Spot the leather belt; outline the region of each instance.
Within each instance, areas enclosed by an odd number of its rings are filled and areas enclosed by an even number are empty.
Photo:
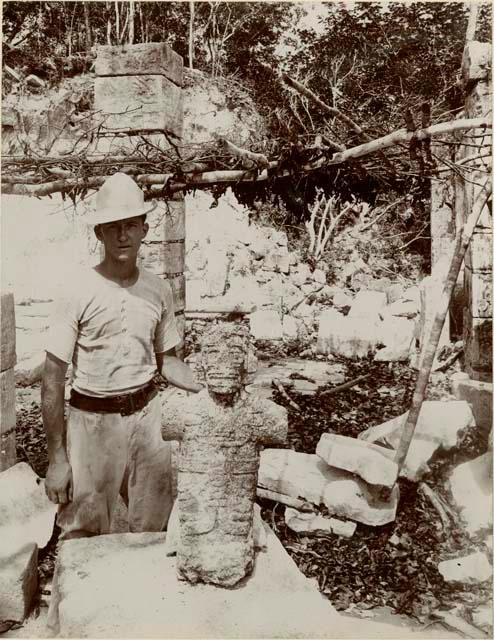
[[[77,409],[90,412],[101,413],[119,413],[123,416],[128,416],[144,408],[148,403],[152,399],[157,395],[158,389],[153,380],[144,387],[136,392],[127,394],[103,397],[93,397],[82,394],[74,390],[71,390],[69,404]]]

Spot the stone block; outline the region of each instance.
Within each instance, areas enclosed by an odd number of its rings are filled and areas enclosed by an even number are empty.
[[[16,331],[15,316],[14,295],[10,292],[1,293],[0,300],[1,300],[0,313],[0,370],[4,371],[15,366],[16,362]]]
[[[282,339],[283,335],[283,328],[279,312],[273,309],[260,309],[252,313],[249,318],[251,335],[257,340],[273,340]]]
[[[185,276],[182,275],[171,278],[167,278],[172,290],[174,303],[175,312],[184,310],[186,297],[185,298],[186,285]]]
[[[468,312],[475,318],[492,318],[492,273],[471,271],[468,267],[465,267],[464,285],[465,297],[465,302],[468,308]]]
[[[95,62],[95,71],[97,76],[117,76],[126,75],[130,76],[147,75],[163,75],[179,86],[183,86],[183,58],[176,53],[165,43],[142,43],[138,44],[109,46],[105,45],[97,46],[97,56]]]
[[[492,506],[492,484],[493,478],[492,469],[493,459],[492,450],[474,459],[458,465],[450,474],[448,485],[453,503],[460,514],[461,519],[468,534],[473,536],[484,529],[492,532],[493,519]]]
[[[492,318],[474,318],[465,308],[464,315],[464,341],[465,369],[471,379],[476,380],[490,382],[492,381]]]
[[[361,318],[365,319],[371,322],[375,322],[380,319],[380,315],[387,303],[387,297],[385,292],[375,291],[360,290],[356,295],[353,301],[348,317],[352,319]]]
[[[298,331],[298,324],[296,319],[288,315],[284,315],[282,324],[283,330],[283,338],[290,340],[297,339]]]
[[[14,368],[0,372],[0,435],[5,434],[14,429],[16,425],[15,398],[15,379]]]
[[[238,589],[223,589],[200,584],[192,585],[176,580],[176,559],[166,555],[164,549],[165,533],[150,533],[110,535],[64,542],[61,546],[57,562],[57,580],[54,584],[51,602],[50,619],[61,637],[152,638],[314,638],[351,637],[351,628],[357,626],[339,614],[311,581],[304,577],[268,526],[263,524],[266,534],[266,552],[257,553],[255,571]]]
[[[50,501],[46,495],[43,483],[27,463],[21,462],[0,473],[0,538],[2,542],[0,549],[0,557],[5,557],[16,553],[28,544],[35,543],[41,548],[47,544],[52,534],[57,506]]]
[[[294,508],[286,507],[284,516],[286,524],[291,530],[297,533],[304,533],[323,532],[332,533],[339,536],[348,538],[352,537],[357,527],[356,523],[349,521],[343,521],[333,518],[324,517],[315,513],[300,512]]]
[[[475,552],[465,556],[446,560],[439,563],[438,569],[446,582],[449,582],[473,585],[492,580],[492,567],[486,554],[482,552]]]
[[[316,454],[331,467],[352,473],[363,479],[369,484],[393,488],[398,476],[398,468],[394,460],[394,451],[381,446],[353,438],[334,434],[323,433],[316,447]]]
[[[267,253],[264,259],[262,268],[269,271],[278,271],[282,273],[288,274],[290,271],[290,261],[288,252],[285,249],[285,252],[278,250],[272,251],[272,250]]]
[[[11,431],[0,436],[0,473],[15,465],[17,461],[16,446],[16,437],[15,430],[11,430]]]
[[[450,379],[452,392],[458,400],[464,400],[470,404],[474,417],[477,426],[486,437],[493,427],[493,384],[488,382],[483,382],[475,380],[471,380],[467,374],[462,372],[453,374]]]
[[[18,622],[22,622],[27,616],[37,590],[37,566],[38,548],[36,544],[30,543],[21,548],[16,554],[9,557],[0,556],[0,620],[10,620]]]
[[[41,380],[43,373],[46,356],[46,352],[39,352],[28,358],[19,362],[14,369],[15,374],[15,386],[30,386]]]
[[[317,344],[317,353],[340,355],[352,359],[366,357],[369,352],[375,351],[379,338],[378,324],[365,318],[350,318],[339,313],[333,309],[326,309],[320,314]]]
[[[467,84],[473,81],[484,80],[489,77],[491,68],[492,48],[490,43],[484,43],[476,41],[471,41],[466,43],[463,53],[461,72],[463,83]]]
[[[316,505],[325,504],[331,515],[346,518],[372,526],[379,526],[394,521],[399,495],[399,488],[396,484],[388,501],[377,499],[364,481],[347,472],[331,468],[315,454],[308,454],[282,449],[265,449],[261,454],[258,481],[259,487],[308,501]]]
[[[342,290],[336,292],[332,299],[333,305],[336,309],[350,309],[353,302],[353,299]]]
[[[172,242],[168,243],[143,241],[140,251],[139,258],[139,262],[143,267],[160,276],[164,275],[181,274],[184,272],[185,264],[185,242]]]
[[[443,290],[443,280],[439,277],[426,276],[421,282],[419,286],[420,298],[420,316],[418,330],[421,347],[427,342],[437,311],[437,307]],[[449,343],[449,321],[447,317],[439,340],[438,349]]]
[[[149,225],[149,230],[145,240],[148,242],[160,242],[174,240],[185,240],[185,205],[184,201],[175,201],[171,200],[165,202],[159,201],[156,208],[151,213],[147,214],[147,222]]]
[[[440,401],[424,401],[419,416],[412,440],[400,476],[415,482],[420,480],[428,470],[428,464],[437,451],[446,451],[460,446],[468,431],[475,428],[475,421],[470,407],[467,402],[461,401],[444,402]],[[397,449],[400,442],[402,431],[409,412],[376,426],[370,427],[358,435],[359,439]]]
[[[472,271],[492,271],[492,232],[488,230],[484,230],[483,232],[475,232],[465,254],[465,266],[469,268]]]
[[[378,350],[375,357],[375,361],[403,362],[408,360],[415,333],[415,322],[405,317],[399,317],[391,316],[385,318],[382,323],[378,324],[379,342],[384,345],[384,348]]]
[[[103,123],[103,130],[131,133],[142,130],[164,130],[181,139],[183,131],[183,109],[182,90],[162,75],[147,75],[145,76],[131,76],[101,77],[95,79],[95,110],[100,111],[104,118]]]

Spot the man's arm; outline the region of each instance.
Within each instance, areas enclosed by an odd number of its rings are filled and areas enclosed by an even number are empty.
[[[195,381],[193,372],[189,366],[176,357],[174,348],[168,351],[156,354],[156,360],[159,373],[171,384],[181,389],[197,393],[203,388],[203,385]]]
[[[51,501],[55,503],[64,504],[72,500],[72,472],[68,460],[66,448],[66,438],[64,416],[65,376],[69,365],[47,351],[43,376],[41,395],[43,424],[47,439],[47,444],[49,465],[45,482],[46,493]]]

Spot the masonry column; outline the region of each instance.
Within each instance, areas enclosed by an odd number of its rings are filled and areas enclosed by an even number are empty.
[[[0,472],[16,464],[15,430],[16,424],[15,401],[15,386],[14,367],[16,363],[15,318],[14,298],[13,293],[1,293],[0,322],[0,336],[1,340],[0,347],[0,435]]]
[[[464,287],[465,291],[465,304],[463,328],[465,348],[465,368],[471,379],[481,381],[492,381],[492,212],[486,204],[465,257]],[[468,42],[464,50],[462,66],[462,79],[466,97],[465,107],[466,117],[474,118],[491,112],[492,107],[491,58],[491,47],[490,43]],[[463,182],[462,207],[457,213],[464,221],[469,213],[482,185],[491,174],[492,158],[491,130],[476,129],[465,133],[462,141],[465,145],[461,151],[464,164],[474,169],[466,174],[466,178]]]
[[[102,123],[98,135],[107,139],[106,149],[116,149],[115,141],[124,137],[126,153],[131,155],[143,137],[153,145],[154,152],[163,153],[163,159],[176,153],[175,147],[181,144],[183,132],[183,59],[164,43],[147,43],[143,44],[98,47],[95,68],[97,76],[95,80],[95,110],[101,113]],[[177,194],[165,202],[161,201],[155,211],[148,215],[150,230],[141,249],[141,265],[158,275],[169,280],[173,290],[176,316],[180,335],[183,341],[185,330],[185,206],[182,194]],[[126,171],[129,167],[116,165],[118,170]]]

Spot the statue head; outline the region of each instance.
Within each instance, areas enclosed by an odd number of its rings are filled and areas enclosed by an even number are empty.
[[[205,380],[209,391],[218,395],[232,395],[238,392],[243,385],[247,369],[247,363],[249,331],[247,326],[234,322],[214,324],[202,337],[201,362],[204,373]]]

